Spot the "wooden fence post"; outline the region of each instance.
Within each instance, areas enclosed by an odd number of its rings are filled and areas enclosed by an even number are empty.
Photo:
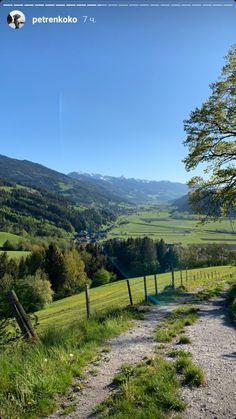
[[[11,290],[8,294],[8,299],[13,310],[15,317],[20,328],[23,336],[25,340],[29,341],[32,340],[36,341],[38,338],[37,334],[32,325],[30,320],[25,311],[20,303],[16,294],[14,290]]]
[[[147,288],[146,275],[144,277],[144,290],[145,300],[147,303],[148,299]]]
[[[129,279],[127,279],[128,294],[129,294],[130,305],[133,306],[133,303],[131,289]]]
[[[155,273],[154,277],[155,289],[155,295],[159,294],[158,293],[157,280],[157,276]]]
[[[175,281],[174,272],[172,269],[172,287],[174,290],[175,286]]]
[[[86,302],[86,307],[87,319],[91,318],[90,317],[90,298],[89,285],[87,284],[85,284],[85,288]]]
[[[183,287],[183,283],[182,270],[180,270],[180,277],[181,283],[181,287]]]

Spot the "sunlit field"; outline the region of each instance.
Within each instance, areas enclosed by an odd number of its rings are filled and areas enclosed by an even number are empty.
[[[184,245],[196,243],[207,244],[213,243],[218,244],[223,243],[228,245],[232,245],[236,247],[236,225],[227,220],[212,222],[214,221],[201,225],[197,219],[186,219],[180,215],[178,218],[173,218],[169,212],[165,211],[159,212],[139,212],[133,215],[123,216],[120,217],[109,234],[109,238],[116,238],[114,237],[126,238],[130,236],[135,237],[149,236],[150,238],[157,239],[163,238],[167,243],[180,243]]]
[[[65,326],[71,323],[79,321],[86,317],[85,293],[81,292],[80,294],[76,295],[56,301],[43,310],[37,313],[41,329],[52,325]],[[127,307],[129,300],[126,280],[121,280],[110,284],[90,289],[91,311],[92,315],[111,309]],[[219,280],[236,271],[236,267],[225,266],[221,267],[214,267],[199,269],[195,269],[182,272],[183,285],[190,289],[199,286],[213,284]],[[140,303],[144,298],[144,282],[142,277],[130,279],[131,290],[134,304]],[[162,291],[166,286],[171,285],[171,273],[165,273],[157,276],[158,293]],[[155,289],[154,276],[147,276],[147,287],[148,295],[155,295]],[[179,271],[175,273],[175,286],[179,287],[181,284]]]

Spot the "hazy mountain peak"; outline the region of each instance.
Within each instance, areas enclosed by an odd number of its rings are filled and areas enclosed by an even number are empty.
[[[129,201],[136,204],[154,204],[167,203],[179,198],[186,194],[188,191],[188,185],[177,182],[173,182],[166,180],[157,181],[153,180],[143,179],[127,178],[123,175],[118,177],[91,173],[82,173],[78,171],[69,174],[68,176],[81,181],[86,180],[96,185],[99,185],[108,191],[118,196],[122,199]]]

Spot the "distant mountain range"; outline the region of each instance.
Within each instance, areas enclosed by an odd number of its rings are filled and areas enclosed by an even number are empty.
[[[19,160],[0,155],[0,177],[9,181],[14,182],[33,187],[40,188],[61,195],[67,199],[71,200],[78,204],[87,205],[92,204],[106,206],[112,204],[117,204],[123,202],[134,204],[156,204],[169,203],[174,200],[179,198],[187,193],[188,187],[184,184],[175,182],[163,181],[152,181],[136,179],[127,179],[123,177],[101,176],[103,175],[74,172],[67,175],[48,168],[40,164],[25,160]]]
[[[24,160],[19,160],[0,155],[0,178],[28,186],[39,188],[61,195],[66,198],[71,200],[78,204],[83,204],[88,205],[92,204],[101,205],[107,205],[111,203],[117,203],[121,201],[119,197],[106,190],[107,189],[99,185],[95,185],[87,179],[79,180],[68,176],[39,164]]]
[[[120,210],[119,205],[123,201],[115,195],[113,195],[98,185],[94,185],[87,181],[80,181],[36,163],[24,160],[19,160],[0,155],[0,231],[7,231],[22,234],[25,232],[33,236],[50,236],[61,237],[69,233],[83,229],[96,231],[103,225],[110,221],[114,221]]]
[[[102,188],[107,192],[133,204],[164,204],[169,203],[187,194],[188,188],[186,184],[176,182],[164,181],[153,181],[138,179],[121,177],[105,176],[98,174],[93,174],[77,172],[71,172],[68,176],[81,182],[87,182],[91,185]]]
[[[68,175],[63,174],[39,164],[24,160],[19,160],[0,155],[0,230],[18,233],[25,231],[32,235],[45,235],[59,236],[83,229],[95,231],[108,222],[114,221],[121,212],[130,211],[130,205],[135,204],[158,204],[169,203],[183,196],[188,190],[185,184],[162,181],[158,182],[107,176],[83,174],[74,172]]]

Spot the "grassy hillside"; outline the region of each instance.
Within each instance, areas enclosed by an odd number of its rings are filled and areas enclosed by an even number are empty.
[[[17,235],[6,232],[0,232],[0,255],[3,251],[2,252],[1,248],[6,241],[9,240],[11,243],[16,244],[23,238]],[[23,256],[26,256],[30,253],[26,251],[7,251],[8,256],[11,258],[18,259]]]
[[[48,326],[64,326],[83,320],[86,314],[85,307],[85,295],[83,291],[82,293],[54,302],[46,308],[37,313],[39,318],[40,328],[43,329]],[[126,280],[121,280],[110,284],[90,289],[91,308],[92,314],[100,313],[109,309],[122,308],[126,307],[129,303]],[[198,286],[207,283],[216,282],[215,272],[221,278],[230,273],[235,271],[235,268],[225,266],[223,267],[215,267],[201,269],[197,269],[188,271],[188,280],[186,284],[186,272],[183,273],[184,284],[190,287]],[[130,280],[132,294],[134,303],[140,303],[144,298],[144,293],[143,278],[134,278]],[[171,273],[166,273],[158,275],[158,292],[162,291],[166,285],[170,285],[171,281]],[[155,293],[155,288],[153,275],[147,277],[147,288],[150,295]],[[175,272],[176,287],[180,285],[180,272]],[[202,272],[202,278],[199,277]]]
[[[8,240],[12,242],[13,243],[18,243],[21,239],[22,238],[17,235],[6,232],[0,232],[0,247]]]
[[[210,222],[204,225],[198,225],[197,217],[194,219],[185,219],[184,216],[179,215],[178,218],[173,218],[170,212],[166,211],[154,212],[146,212],[142,211],[132,215],[120,217],[109,234],[108,238],[120,237],[125,238],[129,236],[135,237],[144,236],[148,236],[154,239],[159,239],[163,238],[167,243],[181,243],[185,245],[192,243],[202,243],[206,244],[213,243],[218,244],[223,243],[236,246],[236,229],[234,232],[230,222],[227,220],[220,222]]]
[[[7,253],[10,259],[12,258],[13,259],[20,259],[21,257],[25,257],[29,254],[31,253],[28,251],[7,251]],[[0,249],[0,254],[3,253],[2,249],[1,251]]]
[[[87,207],[81,208],[70,200],[56,193],[49,192],[48,190],[17,184],[10,182],[5,179],[0,178],[0,231],[6,231],[23,235],[27,233],[32,236],[41,236],[62,237],[67,238],[76,231],[90,229],[96,231],[103,224],[115,219],[115,215],[113,211],[102,208]]]
[[[114,196],[99,185],[95,185],[90,183],[85,180],[81,181],[72,178],[54,170],[52,170],[42,165],[25,160],[19,160],[0,155],[0,177],[7,179],[8,181],[25,184],[25,185],[45,189],[53,193],[57,193],[64,196],[66,198],[80,204],[108,204],[111,202],[116,202],[121,201],[115,196]]]

